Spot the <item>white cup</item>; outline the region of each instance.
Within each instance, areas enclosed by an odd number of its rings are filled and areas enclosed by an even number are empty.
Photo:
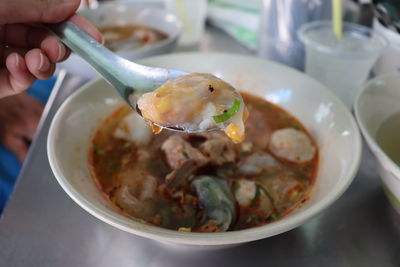
[[[165,0],[166,9],[170,12],[176,15],[181,21],[183,25],[183,32],[179,41],[179,45],[188,46],[194,45],[198,43],[202,37],[204,32],[205,20],[207,12],[207,0]]]
[[[324,84],[336,94],[349,109],[351,109],[355,96],[362,84],[366,81],[373,66],[382,50],[388,46],[388,42],[385,37],[369,28],[360,25],[349,23],[344,23],[343,28],[343,39],[338,41],[335,36],[332,29],[332,25],[330,21],[317,21],[305,24],[299,29],[299,38],[304,43],[306,55],[305,62],[305,72],[317,80]]]

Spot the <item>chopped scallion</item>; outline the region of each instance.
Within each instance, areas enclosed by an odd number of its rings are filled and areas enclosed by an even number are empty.
[[[261,192],[263,192],[270,200],[273,205],[274,203],[274,201],[272,197],[268,191],[265,187],[259,184],[256,184],[256,193],[252,201],[251,206],[254,206],[260,197]]]
[[[177,212],[178,211],[178,207],[176,206],[172,206],[171,209],[172,212]]]
[[[93,148],[94,152],[98,155],[103,156],[106,154],[106,151],[103,149],[97,146],[94,146]]]
[[[227,169],[226,171],[226,175],[228,176],[232,176],[234,173],[235,172],[231,169]]]
[[[131,147],[132,144],[129,142],[125,142],[123,145],[124,148],[128,148]]]
[[[185,159],[190,159],[190,157],[186,151],[183,151],[182,154],[183,155]]]
[[[241,102],[240,101],[239,99],[235,99],[232,106],[223,113],[219,115],[213,116],[214,121],[217,123],[221,123],[226,121],[232,117],[239,111]]]
[[[260,196],[260,190],[258,184],[256,187],[256,192],[254,197],[251,203],[251,206],[254,206],[257,202]]]
[[[160,213],[162,219],[161,224],[164,226],[169,226],[171,222],[171,210],[167,207],[163,207],[165,208],[161,208]]]
[[[234,182],[232,186],[232,190],[234,193],[238,190],[240,189],[240,183],[238,182]]]

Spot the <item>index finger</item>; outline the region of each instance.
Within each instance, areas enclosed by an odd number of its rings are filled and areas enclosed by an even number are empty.
[[[0,25],[4,24],[25,23],[34,23],[38,22],[47,23],[56,23],[64,20],[73,15],[79,6],[81,0],[43,0],[39,1],[35,0],[0,0]]]
[[[11,25],[5,25],[0,28],[0,37],[3,36],[3,43],[10,46],[28,49],[39,48],[43,50],[52,62],[58,62],[66,59],[69,53],[59,39],[43,28],[22,24],[13,24]],[[79,15],[75,14],[70,18],[77,26],[90,35],[96,40],[101,43],[104,43],[104,39],[100,32],[88,21]]]
[[[46,29],[38,27],[28,25],[24,24],[13,24],[0,27],[0,36],[3,36],[3,43],[13,46],[30,49],[33,48],[43,48],[41,45],[44,41],[51,42],[56,46],[57,39],[50,34]],[[77,14],[75,14],[69,19],[73,22],[80,28],[102,44],[104,38],[94,25],[84,18]],[[54,39],[51,41],[49,40]]]

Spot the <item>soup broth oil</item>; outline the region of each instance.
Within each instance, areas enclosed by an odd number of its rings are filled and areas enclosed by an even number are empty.
[[[377,132],[376,138],[377,142],[380,146],[385,152],[396,164],[400,166],[400,112],[391,116],[382,123]]]

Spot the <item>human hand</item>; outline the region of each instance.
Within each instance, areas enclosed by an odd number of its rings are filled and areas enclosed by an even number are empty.
[[[43,105],[37,100],[25,93],[15,95],[6,97],[0,100],[0,142],[4,144],[5,147],[15,154],[19,161],[22,163],[28,151],[30,142],[33,140],[43,109]]]
[[[35,23],[55,23],[60,22],[69,18],[81,28],[97,40],[103,43],[103,38],[96,28],[89,22],[82,17],[74,13],[79,6],[81,0],[0,0],[0,98],[10,95],[18,93],[26,89],[37,79],[47,79],[53,75],[55,68],[55,63],[65,60],[69,56],[70,52],[60,41],[60,40]]]

